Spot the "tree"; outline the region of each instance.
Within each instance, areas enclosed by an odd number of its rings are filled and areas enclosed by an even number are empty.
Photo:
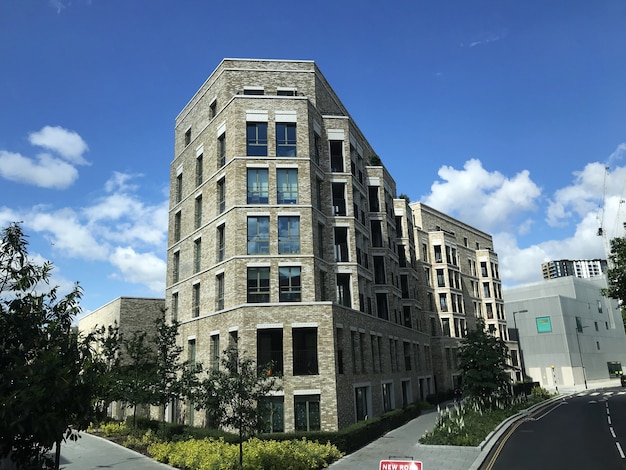
[[[156,355],[154,349],[146,342],[147,332],[134,331],[130,340],[123,340],[124,349],[121,378],[122,386],[123,401],[129,406],[133,406],[133,425],[136,424],[137,407],[140,405],[146,405],[154,402],[154,389],[157,381],[156,372]]]
[[[611,240],[611,251],[609,257],[609,268],[607,272],[607,278],[608,288],[601,290],[602,295],[618,300],[623,310],[626,305],[626,237],[616,237]]]
[[[94,401],[94,408],[98,420],[103,419],[106,415],[109,404],[114,401],[121,401],[123,398],[123,392],[121,370],[121,354],[122,338],[116,321],[115,325],[103,326],[95,328],[91,335],[94,340],[92,344],[96,352],[96,366],[98,369],[98,382],[99,388]]]
[[[92,400],[97,391],[97,366],[89,342],[94,338],[83,338],[71,327],[73,319],[80,311],[81,288],[76,284],[69,294],[60,298],[57,287],[49,288],[48,283],[53,266],[49,262],[39,265],[29,261],[26,238],[18,224],[12,224],[2,231],[0,243],[0,458],[9,455],[20,466],[33,469],[42,466],[46,460],[44,455],[56,445],[56,469],[59,465],[60,445],[66,438],[77,439],[76,432],[85,429],[93,417]]]
[[[239,354],[236,347],[229,347],[224,352],[221,362],[222,367],[209,372],[209,377],[202,382],[202,393],[197,404],[197,409],[205,408],[213,421],[226,428],[236,429],[239,436],[239,469],[243,469],[243,440],[254,435],[259,427],[259,414],[258,403],[262,398],[267,396],[270,391],[279,389],[275,377],[267,374],[268,369],[267,365],[257,368],[253,360]]]
[[[492,398],[509,395],[510,376],[507,371],[508,348],[503,340],[485,331],[484,319],[478,319],[476,329],[469,331],[466,337],[461,342],[459,354],[461,377],[465,394],[472,397],[481,398],[488,401]]]
[[[162,311],[156,322],[157,328],[155,339],[156,349],[155,365],[156,371],[154,395],[152,403],[160,407],[161,420],[165,422],[165,408],[167,404],[185,395],[185,386],[188,382],[181,376],[185,367],[185,363],[181,363],[180,358],[183,348],[177,344],[177,340],[179,323],[175,320],[168,324],[165,315],[165,310]]]

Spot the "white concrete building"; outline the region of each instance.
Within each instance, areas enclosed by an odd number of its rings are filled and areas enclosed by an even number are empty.
[[[577,388],[587,387],[589,383],[597,383],[620,378],[622,365],[626,364],[626,337],[620,311],[616,301],[602,296],[599,290],[607,285],[605,275],[583,280],[573,275],[504,290],[505,309],[509,318],[509,327],[518,330],[522,364],[527,375],[547,389]],[[511,339],[516,337],[512,330]]]

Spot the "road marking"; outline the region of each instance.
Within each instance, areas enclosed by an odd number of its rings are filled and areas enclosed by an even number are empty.
[[[607,416],[607,420],[609,425],[613,424],[611,423],[611,419],[610,416]]]
[[[610,429],[611,434],[613,438],[616,438],[616,435],[612,426],[608,429]]]
[[[625,459],[626,457],[623,451],[619,442],[616,442],[616,446],[617,446],[619,452],[622,459]]]
[[[554,406],[549,410],[545,413],[535,418],[528,418],[529,421],[538,421],[560,406],[564,404],[566,404],[567,406],[568,403],[564,401],[563,401],[561,402],[560,402]]]

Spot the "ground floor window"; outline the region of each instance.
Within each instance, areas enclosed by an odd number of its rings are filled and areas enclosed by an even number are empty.
[[[302,395],[294,397],[295,411],[295,431],[318,431],[321,429],[320,422],[320,395]]]
[[[384,412],[390,411],[393,407],[392,402],[393,392],[393,388],[392,383],[383,383],[382,386],[383,409]]]
[[[355,387],[355,392],[356,414],[357,421],[361,421],[366,419],[370,417],[369,406],[369,387],[365,386],[361,387]]]
[[[259,402],[260,430],[265,433],[280,432],[284,432],[284,396],[277,396],[275,397],[264,397]]]

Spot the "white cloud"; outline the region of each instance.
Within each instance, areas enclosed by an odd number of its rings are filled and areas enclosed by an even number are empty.
[[[0,150],[0,176],[8,180],[23,183],[32,184],[43,188],[60,189],[64,189],[70,186],[78,177],[78,173],[75,167],[64,161],[47,154],[41,154],[34,160],[16,153]]]
[[[35,158],[31,158],[18,153],[0,149],[0,177],[16,182],[30,184],[44,188],[59,189],[65,189],[72,185],[78,177],[78,172],[74,165],[83,165],[88,163],[83,157],[83,153],[88,150],[87,143],[75,132],[59,127],[45,126],[39,131],[29,134],[29,140],[32,145],[42,147],[55,153],[41,153]]]
[[[87,164],[87,161],[83,158],[83,154],[88,150],[88,146],[78,133],[58,126],[45,126],[40,131],[34,132],[29,135],[29,140],[31,144],[51,150],[57,153],[63,158],[75,164]]]
[[[70,257],[91,260],[101,260],[106,259],[108,252],[106,242],[98,241],[90,228],[82,223],[73,209],[67,208],[45,213],[45,207],[36,207],[32,212],[24,217],[25,225],[38,232],[44,232],[52,236],[48,239],[55,249]]]
[[[451,215],[480,229],[491,232],[504,226],[513,230],[523,230],[528,224],[528,220],[519,225],[515,222],[519,214],[535,209],[537,200],[541,194],[541,189],[530,179],[529,172],[525,170],[519,173],[512,178],[508,178],[497,172],[489,172],[483,168],[481,162],[476,159],[466,161],[461,171],[449,166],[440,167],[438,174],[443,181],[437,181],[432,184],[430,194],[422,198],[423,202],[443,212]]]
[[[156,293],[163,294],[165,290],[165,283],[166,263],[160,258],[153,253],[138,253],[131,247],[117,247],[110,257],[110,262],[119,269],[122,275],[122,279],[127,282],[143,284]]]

